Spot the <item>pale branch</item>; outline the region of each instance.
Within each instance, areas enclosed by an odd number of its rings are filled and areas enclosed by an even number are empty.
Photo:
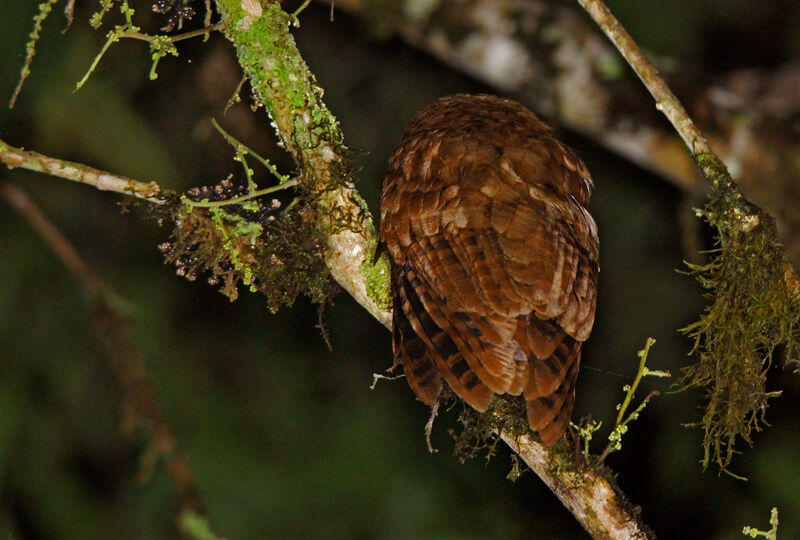
[[[529,435],[514,435],[506,431],[500,431],[500,437],[511,449],[514,453],[518,454],[533,471],[542,480],[589,533],[594,538],[647,540],[655,537],[651,531],[640,521],[638,508],[632,508],[608,478],[588,468],[575,469],[570,465],[563,464],[559,469],[554,453]]]
[[[147,183],[77,163],[53,158],[36,152],[14,147],[0,140],[0,163],[7,165],[9,169],[22,168],[47,174],[92,186],[100,190],[110,191],[133,196],[158,204],[163,203],[163,189],[154,182]]]

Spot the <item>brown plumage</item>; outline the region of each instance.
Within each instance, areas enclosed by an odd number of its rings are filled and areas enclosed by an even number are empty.
[[[598,267],[598,238],[595,224],[587,209],[593,183],[587,170],[576,154],[553,137],[549,128],[530,111],[516,102],[487,95],[457,95],[444,98],[424,109],[405,130],[382,185],[380,240],[392,259],[393,343],[396,362],[401,363],[410,386],[423,403],[434,404],[444,380],[468,405],[485,412],[494,394],[525,395],[530,427],[549,445],[558,441],[566,429],[572,413],[582,342],[588,338],[594,321]]]

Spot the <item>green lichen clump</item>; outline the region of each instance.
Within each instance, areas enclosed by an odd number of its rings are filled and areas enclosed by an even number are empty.
[[[752,433],[764,426],[768,398],[776,396],[781,392],[768,392],[765,387],[766,373],[772,362],[774,352],[780,347],[788,360],[796,359],[800,326],[800,295],[794,275],[777,238],[774,220],[745,201],[731,183],[724,180],[711,182],[712,190],[709,202],[699,214],[717,230],[717,248],[711,261],[704,265],[689,265],[692,272],[707,292],[712,301],[698,321],[681,330],[694,339],[693,353],[698,361],[684,370],[683,385],[687,387],[704,387],[707,401],[702,419],[698,424],[704,431],[704,467],[713,461],[724,470],[729,466],[739,439],[752,444]]]
[[[282,306],[291,306],[299,295],[307,295],[313,302],[322,304],[338,290],[322,257],[327,245],[326,238],[318,232],[315,213],[307,204],[299,200],[288,209],[279,213],[275,212],[280,205],[277,200],[268,201],[252,200],[220,206],[208,206],[207,191],[195,190],[194,198],[202,198],[201,206],[194,206],[192,199],[184,199],[173,208],[172,216],[175,226],[169,242],[160,245],[167,262],[175,265],[177,273],[193,281],[202,275],[232,301],[238,298],[240,285],[266,296],[269,309],[274,312]],[[242,188],[233,188],[230,183],[222,182],[222,189],[210,190],[221,195],[221,200],[239,196]]]
[[[375,261],[368,257],[360,267],[361,274],[365,277],[366,289],[367,295],[382,309],[386,311],[391,311],[392,307],[392,298],[390,284],[390,265],[387,257],[383,255]]]

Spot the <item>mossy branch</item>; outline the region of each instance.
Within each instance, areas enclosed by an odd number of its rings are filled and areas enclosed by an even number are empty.
[[[685,369],[684,386],[702,386],[706,388],[708,403],[700,424],[704,430],[704,467],[714,460],[724,471],[731,462],[737,440],[741,438],[750,444],[752,431],[762,428],[768,398],[778,394],[765,391],[765,374],[776,346],[784,345],[789,359],[795,358],[799,344],[797,335],[800,328],[800,291],[796,275],[778,238],[774,219],[743,198],[729,172],[650,61],[601,0],[578,0],[631,66],[656,101],[656,108],[664,113],[687,146],[708,183],[710,194],[707,206],[697,213],[716,229],[719,248],[708,265],[690,267],[711,298],[711,303],[697,322],[683,330],[695,340],[693,351],[698,359],[696,364]]]
[[[322,100],[322,91],[300,54],[288,28],[295,20],[276,3],[270,2],[259,3],[239,0],[217,0],[216,4],[227,36],[236,48],[238,59],[257,97],[273,121],[282,144],[292,155],[300,171],[299,180],[306,189],[318,219],[318,226],[329,240],[325,258],[332,275],[354,298],[388,328],[391,323],[390,313],[374,299],[388,294],[388,275],[372,283],[372,296],[368,293],[362,267],[371,265],[376,242],[376,234],[367,209],[356,189],[342,134],[337,122]]]
[[[500,437],[542,480],[589,533],[594,539],[624,539],[645,540],[655,538],[654,534],[641,521],[640,510],[629,503],[616,485],[611,474],[604,474],[595,469],[579,468],[575,466],[571,456],[547,448],[539,443],[530,434],[514,435],[507,431],[501,431]]]
[[[81,164],[54,158],[35,152],[12,146],[0,139],[0,163],[7,165],[9,169],[20,168],[31,170],[85,184],[90,185],[100,190],[112,191],[141,198],[156,204],[162,204],[165,200],[169,193],[154,182],[143,182]]]

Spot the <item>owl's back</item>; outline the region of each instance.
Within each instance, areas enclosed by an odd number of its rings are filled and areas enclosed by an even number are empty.
[[[391,256],[394,303],[393,345],[397,362],[402,364],[409,384],[423,402],[433,404],[444,380],[466,403],[485,412],[494,393],[523,394],[527,402],[529,422],[546,443],[554,443],[563,434],[571,415],[582,342],[588,337],[594,318],[597,273],[598,241],[594,222],[586,209],[592,186],[587,170],[576,155],[551,136],[549,128],[521,104],[491,96],[458,95],[445,98],[423,110],[407,128],[389,166],[381,192],[381,241]]]

